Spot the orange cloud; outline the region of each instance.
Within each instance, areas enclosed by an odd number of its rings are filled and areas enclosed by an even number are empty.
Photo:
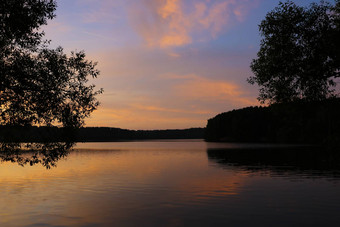
[[[107,91],[109,85],[114,92],[106,92],[99,97],[102,104],[86,121],[86,126],[107,126],[134,129],[158,129],[200,127],[206,126],[206,120],[223,111],[227,111],[233,109],[253,105],[258,105],[256,98],[236,82],[231,82],[227,80],[206,78],[202,75],[192,74],[164,73],[150,77],[130,78],[129,83],[122,81],[122,78],[127,79],[127,77],[112,77],[112,82],[98,84],[98,87],[104,87]],[[138,67],[133,70],[144,71]],[[98,82],[102,81],[99,77]],[[115,72],[114,75],[120,75]]]
[[[246,0],[223,0],[214,2],[199,0],[192,2],[180,0],[145,0],[134,8],[130,13],[130,17],[133,25],[149,46],[157,46],[163,48],[174,46],[180,46],[191,43],[195,40],[214,38],[224,30],[229,25],[235,21],[239,21],[243,19],[251,7],[254,7],[254,1]]]
[[[86,126],[104,126],[117,127],[129,129],[172,129],[181,128],[204,127],[206,123],[206,119],[212,114],[209,112],[203,111],[171,109],[159,106],[150,106],[139,104],[131,104],[130,106],[124,107],[111,107],[113,108],[102,107],[93,113],[86,121]]]
[[[252,97],[246,97],[246,92],[242,88],[235,84],[230,82],[218,80],[213,80],[198,76],[194,75],[182,76],[183,82],[175,86],[175,93],[179,94],[184,97],[192,99],[198,99],[204,101],[210,101],[214,102],[219,101],[233,103],[237,103],[237,106],[254,105],[258,104],[256,100]],[[174,75],[173,78],[177,78]]]

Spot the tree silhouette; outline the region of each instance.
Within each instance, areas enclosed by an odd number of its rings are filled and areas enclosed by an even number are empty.
[[[101,90],[94,91],[95,85],[87,85],[88,77],[96,78],[99,72],[95,67],[96,63],[86,60],[84,51],[72,52],[70,57],[64,54],[62,48],[48,49],[49,42],[43,39],[44,32],[39,30],[40,26],[46,24],[47,20],[55,17],[56,2],[51,0],[20,0],[16,1],[10,0],[5,0],[0,3],[0,104],[1,108],[0,119],[0,124],[21,125],[37,124],[42,125],[51,125],[56,122],[61,123],[65,127],[79,127],[84,124],[84,120],[99,104],[95,97]]]
[[[56,8],[56,2],[51,0],[2,0],[0,4],[0,42],[1,54],[8,54],[12,50],[19,47],[34,50],[42,43],[42,39],[44,32],[38,30],[39,26],[47,24],[47,19],[53,19],[55,16],[54,12]],[[1,55],[2,61],[5,55]]]
[[[74,143],[72,129],[81,127],[84,123],[84,119],[89,116],[91,112],[95,110],[99,104],[95,96],[102,92],[102,89],[95,90],[95,86],[87,83],[89,77],[96,78],[100,72],[95,68],[96,63],[86,60],[85,52],[71,52],[70,56],[66,55],[61,47],[54,49],[48,47],[49,41],[44,39],[44,32],[40,30],[41,25],[46,25],[48,20],[55,17],[56,2],[52,0],[1,0],[0,5],[0,125],[5,125],[10,127],[21,126],[40,125],[51,126],[56,123],[64,126],[62,140],[53,138],[53,134],[44,136],[42,141],[24,143],[9,131],[0,136],[0,160],[15,162],[21,165],[34,165],[39,163],[48,168],[55,165],[59,159],[66,156]]]
[[[293,101],[297,99],[316,100],[321,100],[335,95],[334,88],[336,85],[334,79],[340,76],[339,45],[339,0],[335,6],[323,1],[319,4],[313,3],[308,7],[301,7],[290,1],[284,3],[280,2],[278,6],[273,11],[269,12],[259,26],[259,29],[263,37],[257,59],[252,60],[251,66],[254,76],[247,80],[252,84],[257,83],[260,87],[259,100],[264,104],[267,100],[270,103],[280,103]]]

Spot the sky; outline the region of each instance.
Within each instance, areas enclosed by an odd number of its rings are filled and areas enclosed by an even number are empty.
[[[258,87],[248,84],[246,79],[253,75],[249,66],[259,49],[261,37],[258,30],[258,25],[268,12],[275,8],[280,1],[274,0],[57,0],[56,18],[50,21],[42,28],[46,34],[46,38],[52,40],[51,47],[62,46],[67,54],[75,50],[84,50],[88,59],[98,63],[97,68],[101,72],[98,78],[90,81],[98,88],[103,88],[105,92],[97,97],[101,104],[86,121],[86,126],[115,127],[130,129],[181,129],[195,127],[205,127],[209,119],[220,113],[243,107],[261,105],[257,100]],[[298,5],[307,5],[312,1],[306,0],[296,0]]]

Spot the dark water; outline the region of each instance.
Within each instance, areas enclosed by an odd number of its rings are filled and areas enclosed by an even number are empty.
[[[15,163],[4,162],[0,164],[0,226],[337,226],[340,222],[340,174],[338,166],[327,157],[311,158],[312,154],[305,147],[302,156],[295,148],[254,145],[220,144],[206,143],[202,141],[154,141],[149,142],[89,143],[79,144],[76,150],[70,153],[67,158],[59,161],[56,168],[47,169],[41,166],[19,166]],[[273,152],[279,152],[275,156],[265,159]]]

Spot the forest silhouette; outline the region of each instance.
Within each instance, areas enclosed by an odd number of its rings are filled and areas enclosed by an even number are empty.
[[[334,5],[327,2],[313,3],[307,7],[298,6],[292,1],[287,1],[283,3],[281,1],[276,8],[269,12],[259,26],[262,37],[260,48],[256,58],[252,61],[251,66],[254,76],[247,79],[249,83],[256,84],[260,87],[258,100],[267,105],[260,107],[250,107],[219,114],[208,121],[205,139],[209,141],[240,142],[257,142],[315,144],[321,144],[331,147],[338,147],[340,143],[340,100],[337,91],[337,80],[340,76],[340,1],[336,1]]]
[[[340,142],[340,98],[334,98],[321,101],[308,102],[304,100],[294,101],[296,102],[272,104],[266,107],[249,107],[222,113],[209,120],[206,129],[205,139],[208,141],[241,142],[255,142],[278,143],[311,144],[323,144],[329,146],[339,146]]]

